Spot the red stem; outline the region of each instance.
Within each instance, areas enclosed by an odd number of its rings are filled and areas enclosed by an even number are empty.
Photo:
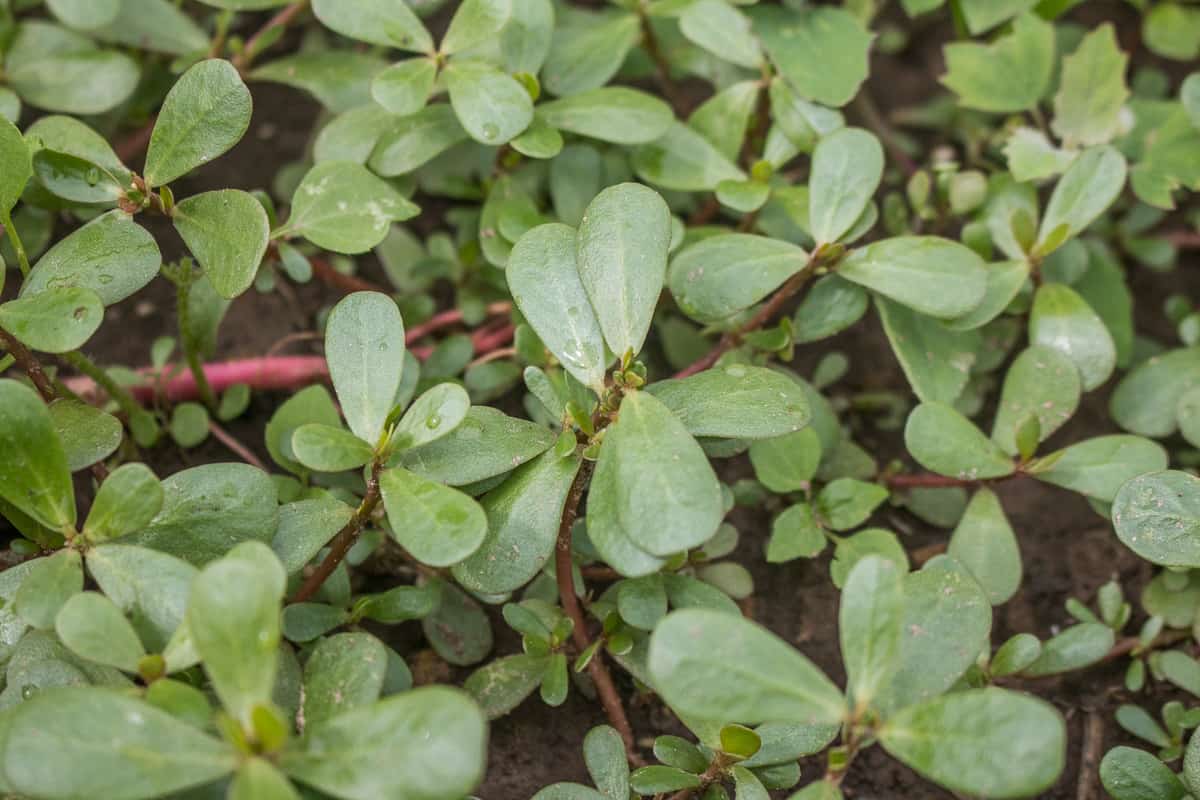
[[[736,346],[744,335],[761,328],[777,315],[788,300],[801,290],[812,275],[816,259],[815,255],[806,266],[790,278],[775,293],[760,309],[753,318],[735,330],[725,333],[714,348],[704,356],[674,375],[675,378],[684,378],[712,367],[721,356]]]
[[[272,17],[254,34],[247,40],[242,50],[232,61],[233,65],[241,73],[245,73],[249,68],[254,58],[258,55],[257,51],[264,37],[268,35],[274,28],[285,28],[308,6],[308,0],[297,0],[284,8]]]
[[[594,462],[584,460],[581,465],[569,490],[560,521],[555,554],[556,578],[561,605],[573,623],[572,635],[575,646],[581,653],[591,646],[592,642],[587,630],[587,623],[575,592],[571,551],[571,536],[581,500],[594,467]],[[642,762],[636,750],[636,741],[620,697],[604,660],[604,653],[598,651],[593,655],[587,667],[609,720],[623,740],[629,760],[637,766]]]
[[[268,356],[209,363],[202,366],[213,393],[219,394],[235,384],[243,383],[258,391],[290,390],[326,380],[328,376],[328,366],[323,356]],[[175,368],[169,365],[160,370],[148,367],[137,370],[144,378],[143,382],[127,387],[134,397],[144,403],[150,402],[159,392],[167,400],[173,402],[195,399],[200,392],[191,370],[182,370],[166,381],[157,381],[159,375],[173,373]],[[513,327],[506,323],[498,327],[481,329],[472,337],[476,353],[482,355],[504,346],[513,338]],[[80,398],[94,398],[101,392],[92,380],[82,375],[65,379],[64,384]],[[433,348],[410,346],[410,350],[420,361],[428,358]],[[405,337],[411,343],[419,329],[414,329]]]

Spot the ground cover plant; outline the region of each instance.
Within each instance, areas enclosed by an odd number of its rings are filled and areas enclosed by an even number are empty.
[[[1200,798],[1200,285],[1193,276],[1200,230],[1200,4],[1176,0],[613,0],[0,0],[0,793],[17,798],[663,799],[903,797]]]

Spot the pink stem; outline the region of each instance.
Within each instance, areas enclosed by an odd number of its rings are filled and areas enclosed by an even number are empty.
[[[235,384],[244,383],[257,391],[290,390],[329,379],[328,366],[323,356],[269,356],[208,363],[203,368],[213,392],[219,394]],[[161,371],[147,366],[137,371],[145,380],[126,388],[141,402],[149,403],[158,393],[171,403],[194,399],[199,395],[196,382],[190,370],[167,365]],[[485,354],[505,345],[513,338],[513,327],[506,323],[498,327],[481,329],[473,337],[476,354]],[[82,375],[65,379],[65,385],[80,398],[95,399],[101,392],[91,379]],[[432,347],[409,347],[411,353],[420,360],[426,360],[432,352]],[[164,382],[157,379],[163,374],[174,376]]]

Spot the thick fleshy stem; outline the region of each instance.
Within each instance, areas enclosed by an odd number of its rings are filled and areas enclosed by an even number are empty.
[[[780,312],[785,304],[805,286],[812,276],[814,262],[811,258],[809,264],[787,280],[750,320],[733,331],[726,332],[714,347],[704,356],[674,375],[675,378],[684,378],[710,368],[727,352],[737,346],[746,334],[762,328]]]
[[[587,630],[587,623],[575,592],[571,551],[571,534],[583,494],[586,489],[594,467],[593,462],[584,459],[569,490],[563,510],[556,545],[555,560],[556,576],[560,601],[565,612],[573,623],[572,635],[575,646],[582,653],[593,644]],[[621,700],[601,652],[597,651],[592,657],[587,667],[602,705],[612,725],[622,737],[630,763],[641,764],[641,759],[636,750],[635,739]]]
[[[328,366],[323,356],[266,356],[207,363],[201,367],[212,391],[218,395],[235,384],[247,384],[252,390],[263,391],[292,390],[328,379]],[[197,399],[200,390],[192,371],[179,371],[169,365],[161,369],[147,367],[137,370],[144,380],[124,389],[141,403],[148,403],[159,395],[172,402]],[[512,326],[506,323],[496,327],[484,328],[473,334],[472,340],[476,354],[484,355],[508,344],[514,333]],[[437,330],[461,322],[461,312],[451,311],[410,330],[405,339],[410,344]],[[91,375],[66,378],[65,385],[70,391],[84,399],[95,399],[105,387],[99,386]],[[410,347],[410,351],[421,361],[429,357],[432,347]],[[492,308],[508,310],[508,304],[495,304]],[[160,375],[173,375],[168,379],[160,381]]]
[[[308,0],[297,0],[284,8],[272,17],[255,33],[247,39],[243,48],[232,60],[233,65],[241,74],[247,72],[255,58],[259,55],[259,51],[264,48],[264,41],[278,29],[284,29],[289,26],[302,11],[308,7]]]
[[[0,329],[0,344],[13,358],[16,364],[28,377],[43,400],[47,405],[59,398],[59,394],[37,359],[21,341]],[[96,462],[90,469],[97,483],[101,483],[108,477],[108,470],[103,462]]]
[[[346,556],[358,539],[362,529],[370,518],[381,499],[379,484],[379,474],[383,466],[379,461],[375,461],[372,466],[366,492],[360,504],[351,518],[329,543],[329,552],[319,565],[309,574],[290,602],[295,603],[303,602],[313,597]]]

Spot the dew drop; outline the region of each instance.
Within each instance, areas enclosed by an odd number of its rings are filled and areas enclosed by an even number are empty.
[[[33,684],[27,684],[21,688],[21,695],[24,700],[28,700],[35,696],[38,691],[38,687]]]
[[[96,186],[100,179],[100,174],[98,169],[94,167],[88,169],[85,178],[89,186]]]
[[[427,428],[431,429],[435,429],[440,426],[441,422],[441,417],[435,414],[428,416],[425,422]]]
[[[482,127],[482,133],[484,138],[490,140],[495,139],[499,133],[498,127],[492,123],[485,123]]]

